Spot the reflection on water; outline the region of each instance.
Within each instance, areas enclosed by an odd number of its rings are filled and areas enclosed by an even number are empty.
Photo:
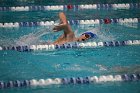
[[[140,73],[140,65],[135,65],[133,66],[123,66],[125,67],[120,66],[116,67],[113,67],[109,70],[113,73],[122,73],[122,74],[126,73],[124,74],[129,73]]]

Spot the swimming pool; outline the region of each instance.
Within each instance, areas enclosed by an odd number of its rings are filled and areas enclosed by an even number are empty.
[[[4,93],[7,92],[15,93],[16,92],[27,92],[32,93],[37,92],[47,93],[45,92],[54,93],[60,93],[64,92],[75,93],[83,93],[87,92],[90,93],[95,92],[95,93],[99,92],[104,93],[104,92],[121,93],[125,92],[130,93],[140,93],[139,86],[140,84],[137,79],[139,79],[140,60],[139,56],[140,56],[139,52],[140,48],[138,44],[136,45],[131,42],[127,42],[123,45],[121,41],[136,40],[140,40],[140,32],[139,17],[140,13],[139,10],[139,6],[129,9],[113,9],[109,8],[95,9],[79,9],[55,10],[49,10],[42,11],[37,9],[33,11],[11,11],[3,9],[5,11],[0,11],[1,18],[0,23],[3,23],[0,29],[0,45],[3,49],[0,53],[0,81],[5,82],[14,81],[15,87],[11,87],[10,83],[4,83],[3,86],[0,91]],[[47,24],[40,22],[46,21],[50,22],[58,19],[58,13],[63,10],[67,16],[69,21],[72,26],[73,31],[75,32],[78,37],[82,32],[91,30],[96,32],[99,38],[93,41],[88,41],[90,42],[103,42],[103,48],[101,43],[101,47],[95,47],[95,44],[87,46],[83,43],[76,46],[80,46],[80,48],[70,48],[66,49],[65,46],[61,46],[62,49],[49,50],[50,48],[44,49],[46,50],[41,50],[42,46],[41,45],[40,50],[35,49],[35,51],[26,51],[22,52],[16,51],[15,52],[16,48],[12,49],[15,44],[22,47],[23,42],[17,42],[22,40],[25,42],[31,44],[39,44],[48,40],[52,41],[56,39],[62,32],[56,33],[49,32],[41,37],[38,37],[39,31],[44,33],[48,29],[52,27]],[[47,85],[43,85],[43,80],[39,79],[49,79],[53,79],[57,78],[58,82],[62,83],[58,80],[62,79],[64,84],[53,84]],[[25,87],[19,87],[21,83],[15,80],[23,81],[24,80],[30,81],[31,86]],[[43,6],[46,5],[59,5],[66,4],[64,0],[62,3],[56,2],[47,4],[45,1],[42,3],[37,3]],[[112,41],[119,41],[120,45],[116,46],[119,43],[113,45],[109,44],[109,48],[105,46],[105,42],[109,42]],[[88,84],[89,80],[86,76],[96,76],[94,83]],[[28,3],[22,1],[21,6],[27,5],[27,6],[32,4],[37,5],[36,1]],[[71,1],[72,4],[90,4],[90,1],[88,2],[81,1],[77,2]],[[1,5],[3,6],[11,7],[20,4],[19,3],[8,5],[4,3]],[[13,24],[9,25],[10,22],[17,22],[18,25],[13,26]],[[116,76],[119,74],[124,82],[121,82],[121,79]],[[38,80],[40,82],[38,84],[34,81],[32,79]],[[114,80],[112,80],[112,77],[107,75],[114,75]],[[91,3],[98,3],[100,2],[91,1]],[[96,19],[97,23],[94,21],[94,23],[92,19]],[[7,47],[12,47],[9,51]],[[109,20],[109,23],[106,23],[106,20]],[[65,83],[69,82],[71,84],[65,84]],[[107,3],[114,3],[113,1]],[[118,3],[124,3],[123,1]],[[37,38],[33,38],[35,35]],[[69,78],[72,81],[68,81]],[[99,82],[95,81],[99,79]],[[73,84],[77,82],[79,84]],[[8,84],[9,84],[9,88],[7,88]],[[139,3],[137,2],[131,2],[134,3]],[[126,3],[131,3],[127,1]],[[2,87],[2,82],[0,86]],[[36,42],[31,41],[35,40]],[[136,18],[136,20],[133,19]],[[136,76],[136,78],[133,77]]]

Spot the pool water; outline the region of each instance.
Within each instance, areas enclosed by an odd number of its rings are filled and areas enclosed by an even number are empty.
[[[74,49],[65,49],[50,51],[23,52],[14,51],[10,50],[4,51],[0,51],[0,81],[5,81],[24,80],[53,78],[74,77],[97,76],[104,75],[123,74],[140,73],[140,52],[139,54],[140,49],[139,45],[134,45],[130,46],[108,47],[96,48]],[[97,84],[81,84],[72,85],[74,84],[66,85],[53,85],[38,87],[29,87],[15,88],[1,89],[0,93],[31,93],[66,93],[64,92],[71,93],[86,93],[84,92],[93,93],[124,93],[139,93],[140,91],[139,87],[140,82],[109,82]],[[115,23],[113,24],[87,25],[72,25],[72,29],[76,34],[78,36],[85,31],[93,31],[97,33],[98,39],[93,41],[110,41],[117,40],[115,41],[136,40],[140,40],[140,23],[131,23],[123,24]],[[108,18],[138,18],[140,14],[139,9],[123,10],[91,10],[69,11],[65,11],[66,17],[67,15],[68,20],[95,19]],[[61,11],[31,11],[29,12],[0,12],[0,22],[11,22],[36,21],[57,20],[58,18],[58,13]],[[19,28],[0,28],[0,46],[6,46],[17,44],[16,42],[26,36],[33,35],[40,31],[44,31],[49,27],[21,27]],[[52,41],[56,40],[58,36],[62,35],[62,32],[54,33],[49,31],[47,34],[37,38],[39,42]],[[6,6],[9,1],[6,0],[2,6]],[[78,4],[82,3],[83,4],[87,2],[82,1],[76,3]],[[24,2],[20,5],[29,4],[30,6],[30,3],[26,3]],[[54,4],[63,4],[61,3],[55,2]],[[30,2],[34,4],[38,1],[33,2]],[[44,0],[44,5],[47,4]],[[74,4],[74,1],[70,2]],[[17,3],[11,5],[17,5]],[[99,2],[91,1],[97,3]],[[53,4],[52,2],[48,4]],[[62,2],[65,3],[65,1]]]

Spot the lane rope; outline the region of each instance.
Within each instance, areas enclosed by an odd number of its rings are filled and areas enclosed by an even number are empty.
[[[122,24],[129,23],[140,23],[140,18],[114,18],[110,19],[106,18],[107,19],[98,19],[84,20],[70,20],[68,21],[70,25],[94,25],[105,24],[118,23]],[[14,22],[6,23],[0,23],[0,27],[5,28],[16,27],[14,28],[23,27],[28,27],[43,26],[50,26],[55,24],[59,24],[54,22],[56,21],[41,21],[39,22],[16,22],[12,23]]]
[[[24,87],[37,86],[41,86],[54,85],[61,84],[65,85],[70,84],[95,84],[109,82],[122,82],[135,81],[135,82],[140,80],[140,74],[125,74],[121,75],[107,75],[95,76],[79,77],[62,78],[56,78],[52,79],[50,78],[46,79],[42,79],[36,80],[37,79],[27,80],[20,81],[18,80],[14,81],[10,81],[6,82],[0,81],[0,89],[10,88],[17,87]]]
[[[68,4],[70,5],[57,5],[41,6],[21,6],[5,7],[0,7],[0,11],[51,11],[58,10],[56,11],[60,10],[63,11],[72,10],[76,10],[91,9],[135,9],[140,8],[140,3],[124,3],[120,4],[88,4],[74,5]]]
[[[80,48],[78,49],[83,48],[92,48],[107,47],[114,47],[123,46],[136,45],[140,45],[140,40],[128,40],[126,41],[118,41],[102,42],[93,42],[79,43],[77,42],[71,43],[60,45],[46,45],[48,44],[44,45],[38,45],[22,46],[2,46],[1,45],[0,50],[13,50],[22,52],[26,52],[39,51],[47,51],[59,49],[67,49]]]

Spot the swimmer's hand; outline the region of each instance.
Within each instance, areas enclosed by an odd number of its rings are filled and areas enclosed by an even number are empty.
[[[57,32],[58,30],[58,26],[55,26],[53,29],[54,32]]]
[[[65,24],[60,24],[56,26],[53,28],[54,33],[55,32],[60,31],[64,29]]]

